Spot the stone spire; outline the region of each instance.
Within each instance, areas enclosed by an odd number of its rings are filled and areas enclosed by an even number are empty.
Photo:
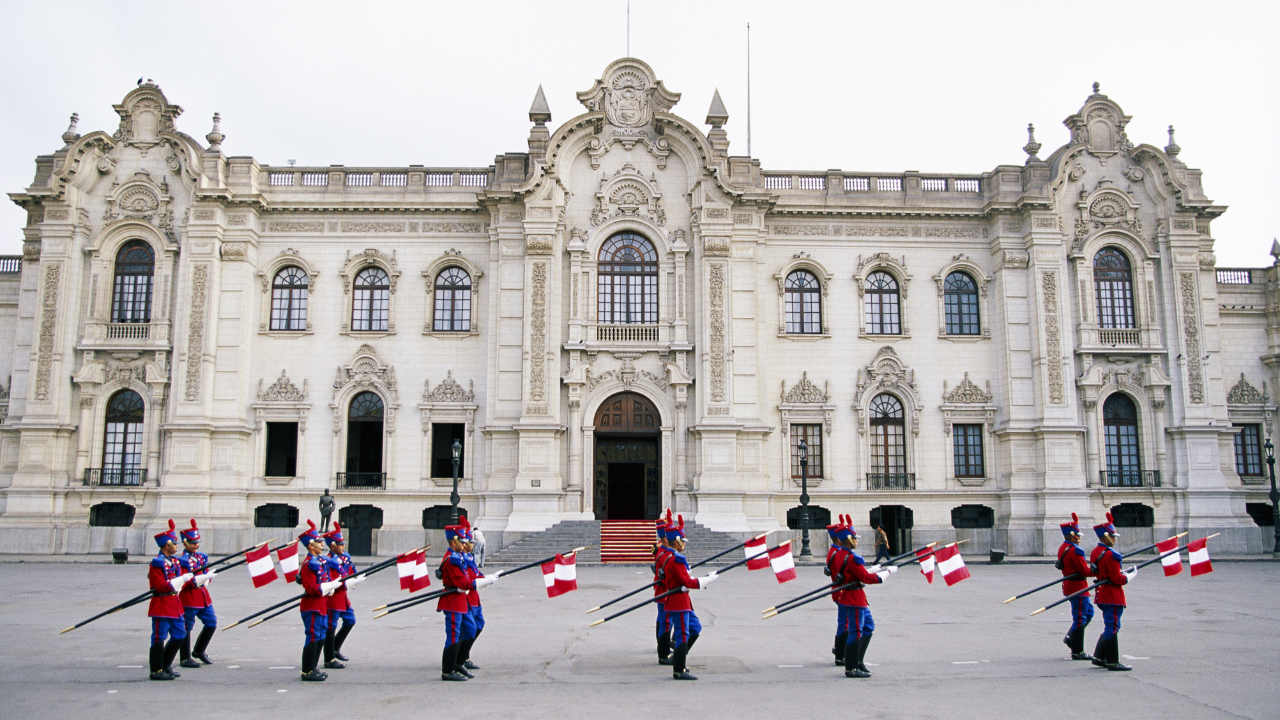
[[[545,124],[551,120],[551,112],[540,84],[529,111],[529,120],[535,124],[529,133],[528,144],[531,157],[545,154],[549,143],[550,134]]]
[[[70,117],[70,123],[68,129],[63,133],[62,138],[65,144],[69,146],[81,137],[76,131],[79,118],[78,113],[73,113]]]
[[[1041,149],[1042,145],[1035,140],[1034,135],[1034,124],[1028,124],[1028,142],[1023,149],[1028,156],[1027,163],[1041,161],[1037,156],[1038,151]]]
[[[221,153],[221,143],[225,136],[220,129],[220,113],[214,113],[212,121],[213,125],[211,131],[206,135],[206,139],[210,144],[208,150],[214,153]]]
[[[1168,126],[1169,144],[1164,149],[1165,152],[1169,157],[1174,158],[1180,153],[1181,149],[1176,143],[1174,139],[1174,126]]]
[[[728,122],[729,115],[716,88],[713,95],[705,122],[713,127],[708,134],[708,138],[717,155],[727,158],[729,143],[727,133],[722,126]]]

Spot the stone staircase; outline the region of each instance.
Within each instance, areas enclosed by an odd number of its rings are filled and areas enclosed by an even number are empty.
[[[601,562],[601,521],[567,521],[559,523],[545,531],[531,534],[486,557],[486,565],[492,563],[497,566],[516,566],[542,559],[580,546],[589,546],[578,555],[578,562],[584,564],[596,564]],[[692,563],[735,546],[751,536],[746,534],[716,532],[696,524],[686,523],[685,532],[689,541],[688,556]],[[742,559],[745,555],[740,550],[714,562],[712,566],[726,564]],[[646,521],[650,540],[653,536],[653,521]],[[645,559],[636,564],[648,564],[651,555],[646,553]]]
[[[652,550],[655,539],[655,521],[635,520],[606,520],[601,522],[600,539],[601,563],[647,563],[652,561]]]

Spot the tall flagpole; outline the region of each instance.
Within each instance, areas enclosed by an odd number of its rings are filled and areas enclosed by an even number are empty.
[[[750,70],[750,26],[748,21],[747,28],[747,156],[751,157],[751,93]]]
[[[626,24],[626,45],[627,57],[630,57],[630,0],[627,1]]]

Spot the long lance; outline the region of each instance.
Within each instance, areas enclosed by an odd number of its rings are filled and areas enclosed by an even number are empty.
[[[58,634],[64,634],[106,616],[133,606],[151,598],[153,594],[152,589],[141,594],[88,619],[62,630]],[[206,567],[209,568],[245,553],[270,542],[276,538],[272,538],[272,540],[252,546],[233,554],[220,559]]]
[[[835,587],[836,583],[832,582],[822,587],[806,593],[786,601],[782,602],[777,605],[762,611],[762,614],[766,614],[786,606],[815,594],[823,593]],[[886,564],[893,564],[900,560],[907,558],[914,555],[923,550],[929,549],[939,543],[935,541],[919,548],[902,554],[889,559]]]
[[[421,600],[428,600],[436,598],[447,592],[448,588],[437,591],[432,591],[426,595],[414,596],[382,605],[373,609],[374,612]],[[547,558],[529,563],[510,570],[499,570],[493,577],[503,577],[555,560],[555,555]],[[569,557],[591,546],[584,546],[576,548],[569,552],[561,554],[561,557]]]
[[[618,612],[590,624],[589,627],[593,627],[604,623],[674,594],[680,592],[687,591],[682,587],[658,595]],[[715,571],[717,575],[721,574],[742,565],[755,558],[745,558],[741,560]],[[775,550],[785,545],[790,545],[791,540],[787,540],[770,550]]]
[[[445,595],[466,592],[463,589],[450,587],[445,589],[433,592],[421,597],[412,598],[412,602],[403,603],[395,607],[392,607],[374,616],[374,620],[396,612],[436,599]]]
[[[224,632],[242,623],[262,615],[283,606],[300,601],[305,595],[305,593],[293,597],[256,612],[232,623],[223,628]]]
[[[1059,583],[1085,579],[1080,574],[1076,573],[1071,575],[1060,578],[1012,597],[1002,602],[1002,604],[1006,604],[1044,589],[1058,585]],[[1159,544],[1157,543],[1126,553],[1121,557],[1126,558],[1155,548]],[[1188,534],[1186,531],[1161,542],[1180,538]]]
[[[1033,612],[1030,616],[1034,616],[1083,594],[1100,586],[1106,584],[1111,584],[1110,580],[1104,579],[1048,605]],[[1161,560],[1166,557],[1185,550],[1187,546],[1181,546],[1159,555],[1143,563],[1136,565],[1135,568],[1140,568],[1145,567]],[[1217,536],[1221,533],[1216,533],[1205,538],[1207,540]]]
[[[742,548],[747,544],[766,537],[774,531],[770,531],[756,536],[731,548],[700,561],[690,566],[690,570]],[[660,582],[658,580],[650,584],[627,593],[619,597],[586,611],[586,615],[609,606],[634,595],[654,587]]]
[[[403,605],[407,603],[413,603],[420,600],[427,600],[434,599],[448,592],[453,588],[444,588],[431,591],[423,595],[414,595],[404,599],[388,603],[373,609],[374,612]]]
[[[218,572],[224,572],[230,569],[248,563],[247,558],[218,569]],[[126,608],[149,599],[151,592],[149,592],[132,600]],[[292,544],[294,542],[291,541],[272,548],[271,552],[275,552]],[[250,548],[250,550],[263,546],[273,541],[278,538],[272,538],[272,539],[260,544],[254,548]],[[206,569],[211,568],[218,563],[214,563],[206,567]],[[236,556],[234,555],[217,562],[221,562]],[[238,552],[236,555],[242,554]]]

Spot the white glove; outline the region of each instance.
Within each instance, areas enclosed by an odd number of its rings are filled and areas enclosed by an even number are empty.
[[[1128,570],[1122,573],[1130,582],[1136,577],[1138,570],[1136,566],[1133,566]]]
[[[884,569],[874,574],[879,578],[882,583],[893,573],[888,569]]]
[[[900,567],[891,565],[882,569],[890,574],[896,573]]]
[[[192,574],[188,573],[177,577],[169,581],[174,592],[179,592],[184,585],[193,578]]]
[[[200,588],[210,583],[216,574],[216,571],[209,571],[194,578],[194,580],[196,587]]]
[[[718,578],[717,572],[713,571],[707,575],[698,579],[699,589],[704,589]]]
[[[487,577],[490,577],[496,580],[498,578],[502,575],[504,571],[503,570],[499,570]]]
[[[367,576],[360,575],[350,577],[345,580],[345,586],[349,589],[359,584],[365,580]]]
[[[498,581],[498,576],[494,576],[477,578],[475,581],[475,586],[477,590],[493,584]]]
[[[869,573],[874,574],[878,574],[882,570],[882,566],[879,564],[875,564],[866,568]]]
[[[320,588],[323,595],[327,596],[332,595],[337,588],[342,585],[342,581],[330,581],[321,583]]]

